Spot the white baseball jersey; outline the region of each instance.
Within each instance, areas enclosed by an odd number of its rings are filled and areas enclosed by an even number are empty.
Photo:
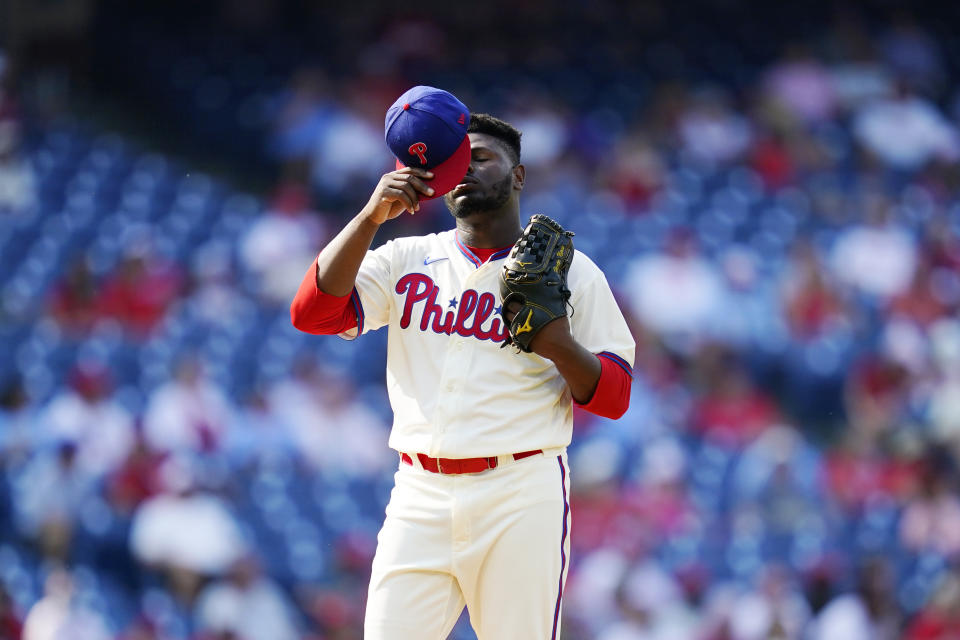
[[[393,240],[366,254],[358,274],[352,299],[359,326],[340,336],[349,339],[389,324],[386,385],[395,418],[388,446],[398,451],[424,453],[433,457],[470,458],[568,446],[572,435],[572,400],[568,385],[552,362],[532,353],[516,353],[515,347],[500,348],[508,333],[500,316],[498,276],[509,249],[497,252],[484,264],[459,239],[456,230]],[[569,319],[575,340],[591,352],[602,354],[632,370],[635,343],[602,271],[584,254],[576,250],[568,276],[573,312]]]

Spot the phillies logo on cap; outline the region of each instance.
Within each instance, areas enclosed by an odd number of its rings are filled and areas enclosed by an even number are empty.
[[[453,95],[441,89],[427,86],[415,86],[401,95],[387,111],[385,121],[385,141],[398,162],[396,167],[415,166],[433,171],[434,178],[425,182],[435,190],[435,198],[452,190],[462,179],[466,173],[470,162],[470,142],[466,132],[469,122],[469,109]],[[422,195],[420,200],[429,199]]]
[[[427,161],[425,154],[427,150],[427,146],[422,142],[417,142],[409,147],[408,151],[412,154],[418,155],[421,165],[426,165]]]

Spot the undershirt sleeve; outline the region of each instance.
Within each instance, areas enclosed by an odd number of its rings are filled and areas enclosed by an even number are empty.
[[[350,302],[352,293],[344,296],[336,296],[325,293],[316,286],[317,263],[315,259],[305,275],[290,307],[292,325],[301,331],[312,334],[335,335],[358,327],[356,313]]]
[[[625,362],[614,354],[603,352],[597,355],[601,365],[601,373],[595,390],[590,400],[584,404],[576,403],[577,405],[590,412],[605,418],[618,419],[625,413],[629,405],[632,377]]]

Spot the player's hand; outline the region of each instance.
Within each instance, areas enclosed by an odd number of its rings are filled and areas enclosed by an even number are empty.
[[[405,167],[383,175],[364,209],[368,220],[379,225],[386,221],[398,217],[403,211],[416,212],[419,208],[419,200],[421,195],[432,196],[435,191],[423,181],[433,178],[433,172],[413,167]]]

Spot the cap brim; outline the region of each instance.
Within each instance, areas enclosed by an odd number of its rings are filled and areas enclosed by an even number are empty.
[[[421,195],[419,200],[429,200],[441,197],[456,187],[465,176],[469,167],[471,156],[471,146],[469,136],[465,136],[463,141],[451,156],[444,162],[428,170],[434,173],[434,178],[424,182],[435,190],[434,196]],[[398,159],[396,164],[397,170],[406,166]]]

